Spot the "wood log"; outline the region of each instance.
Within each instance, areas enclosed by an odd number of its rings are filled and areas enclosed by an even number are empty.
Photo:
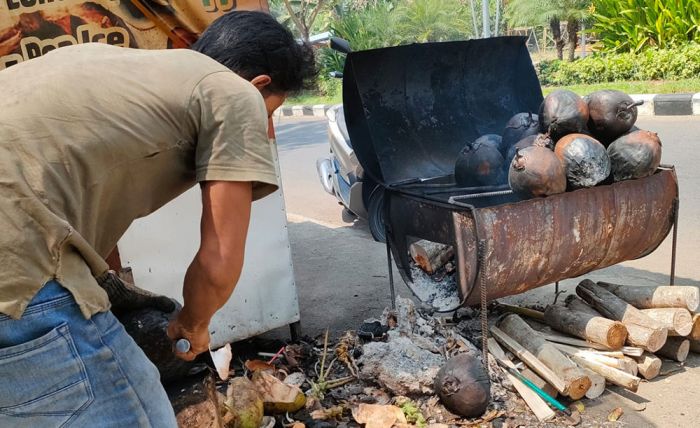
[[[443,244],[424,240],[420,240],[410,245],[409,250],[411,256],[417,265],[428,274],[432,274],[447,263],[454,255],[453,247]]]
[[[494,326],[490,330],[494,338],[511,352],[519,359],[549,383],[556,388],[558,392],[563,393],[566,391],[567,384],[557,374],[544,364],[534,355],[512,338],[498,328]]]
[[[603,345],[585,341],[580,339],[571,338],[558,335],[545,335],[545,339],[550,342],[560,343],[583,348],[589,348],[601,351],[606,351],[610,349]],[[642,348],[631,346],[624,346],[618,351],[625,355],[634,357],[641,356],[644,351]]]
[[[700,340],[700,314],[694,314],[693,317],[693,326],[689,335],[689,339],[696,340]]]
[[[667,335],[667,329],[660,323],[633,306],[602,287],[589,280],[584,280],[576,287],[576,293],[585,301],[592,306],[604,316],[611,319],[621,321],[627,328],[629,341],[632,345],[642,347],[652,352],[658,351],[665,342]],[[651,331],[643,330],[637,327],[645,327]]]
[[[627,343],[632,346],[647,350],[651,352],[655,352],[663,346],[667,338],[667,329],[653,329],[630,323],[625,323],[628,333]]]
[[[582,368],[591,381],[591,386],[586,393],[586,398],[593,399],[597,398],[604,393],[606,385],[606,379],[601,375],[587,368]]]
[[[700,340],[689,340],[689,348],[691,352],[696,353],[700,353]]]
[[[597,311],[576,295],[569,295],[565,300],[565,305],[571,310],[586,313],[592,316],[597,316],[602,317],[602,315]]]
[[[661,359],[650,353],[646,352],[641,356],[636,358],[637,363],[638,373],[647,380],[651,380],[659,375],[661,369],[662,363]]]
[[[508,311],[509,312],[528,317],[538,320],[543,321],[545,316],[543,312],[528,308],[511,305],[499,303],[498,306]]]
[[[624,345],[627,335],[627,331],[624,325],[620,322],[582,312],[580,312],[561,306],[549,305],[544,312],[544,321],[553,328],[562,332],[567,333],[586,340],[604,345],[611,349],[619,349]]]
[[[555,417],[555,412],[548,406],[546,402],[531,389],[510,373],[506,373],[506,377],[510,380],[516,390],[540,421],[545,421],[550,420]],[[491,355],[498,360],[502,361],[508,367],[515,368],[514,364],[508,359],[504,351],[498,344],[494,338],[489,338],[487,345]]]
[[[593,351],[582,350],[571,346],[559,344],[554,344],[557,348],[568,355],[575,355],[595,361],[599,362],[606,365],[626,372],[634,376],[637,376],[637,363],[633,360],[624,358],[620,359],[602,355]]]
[[[683,337],[670,337],[662,348],[657,351],[657,354],[676,361],[681,362],[685,361],[688,355],[690,347],[690,341]]]
[[[598,284],[639,309],[664,308],[684,308],[692,312],[698,311],[700,304],[700,288],[693,286],[656,286],[658,287],[620,285],[604,282],[598,282]]]
[[[572,360],[581,366],[589,369],[603,376],[608,381],[616,385],[621,386],[636,393],[641,379],[623,371],[610,367],[596,361],[574,355],[571,355]]]
[[[658,321],[668,329],[668,336],[687,336],[691,333],[693,326],[693,319],[691,314],[687,309],[681,308],[654,308],[652,309],[643,309],[642,312],[652,318]]]
[[[545,392],[554,398],[558,397],[558,391],[551,385],[544,380],[532,370],[526,367],[520,371],[522,375]]]
[[[575,400],[583,397],[590,386],[591,382],[582,371],[565,356],[555,347],[546,341],[542,335],[534,330],[524,321],[517,315],[513,314],[507,316],[501,321],[500,326],[501,330],[506,333],[530,352],[541,362],[559,376],[566,384],[564,391],[559,391]]]

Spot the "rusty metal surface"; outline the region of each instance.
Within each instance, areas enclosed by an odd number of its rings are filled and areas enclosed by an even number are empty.
[[[477,266],[477,236],[485,241],[486,247],[482,269],[487,286],[487,300],[516,294],[557,281],[582,275],[592,271],[649,254],[664,240],[673,225],[675,200],[679,197],[675,170],[661,169],[651,177],[620,182],[610,185],[578,190],[548,197],[452,213],[461,293],[469,296],[466,304],[478,304],[479,292],[470,292],[474,286]]]

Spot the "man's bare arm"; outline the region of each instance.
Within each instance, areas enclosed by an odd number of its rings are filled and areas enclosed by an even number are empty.
[[[168,336],[175,340],[182,338],[190,340],[191,350],[185,354],[178,354],[182,359],[191,360],[198,354],[207,350],[209,343],[209,322],[216,311],[222,307],[229,298],[240,276],[244,259],[245,243],[250,217],[252,198],[252,187],[250,182],[235,182],[213,181],[202,184],[202,197],[201,242],[199,249],[185,276],[183,293],[184,297],[184,308],[169,325]]]

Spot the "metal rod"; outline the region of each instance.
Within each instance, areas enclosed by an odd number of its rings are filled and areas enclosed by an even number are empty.
[[[675,285],[675,271],[676,267],[677,245],[677,232],[679,220],[679,199],[676,199],[674,206],[674,221],[673,228],[672,247],[671,264],[670,281],[670,285]]]
[[[395,286],[393,276],[393,269],[391,257],[390,242],[388,234],[386,232],[386,227],[385,229],[385,233],[387,256],[387,261],[389,277],[390,290],[391,302],[391,306],[392,310],[396,310]]]
[[[510,189],[509,185],[496,185],[494,186],[468,187],[454,187],[447,189],[425,191],[424,193],[427,195],[431,195],[447,193],[456,192],[478,193],[480,191],[485,192],[501,190],[508,190]]]

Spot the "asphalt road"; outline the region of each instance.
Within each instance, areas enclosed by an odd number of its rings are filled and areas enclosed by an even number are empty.
[[[291,246],[302,316],[302,325],[306,334],[317,335],[327,328],[334,334],[357,327],[365,318],[378,317],[390,301],[389,296],[385,246],[374,242],[363,222],[343,220],[342,209],[331,196],[324,192],[316,174],[315,161],[329,152],[325,120],[282,119],[276,123],[283,187],[288,215]],[[663,163],[676,165],[680,189],[680,220],[678,237],[677,284],[700,284],[700,148],[700,117],[641,117],[636,125],[658,133],[663,143]],[[623,391],[609,392],[599,399],[586,402],[587,411],[600,413],[603,419],[610,410],[619,405],[625,409],[625,421],[632,426],[684,427],[696,425],[700,414],[697,404],[700,398],[700,358],[692,356],[681,370],[670,377],[662,377],[641,386],[638,395]],[[670,265],[671,249],[670,236],[657,250],[647,257],[602,270],[587,276],[595,280],[651,285],[667,283]],[[545,303],[553,300],[553,286],[545,286],[511,299],[517,303],[530,302]],[[408,289],[397,279],[397,292],[402,295],[410,295]],[[560,284],[564,290],[571,290],[578,281],[570,280]],[[675,369],[678,365],[670,364],[663,369]]]

